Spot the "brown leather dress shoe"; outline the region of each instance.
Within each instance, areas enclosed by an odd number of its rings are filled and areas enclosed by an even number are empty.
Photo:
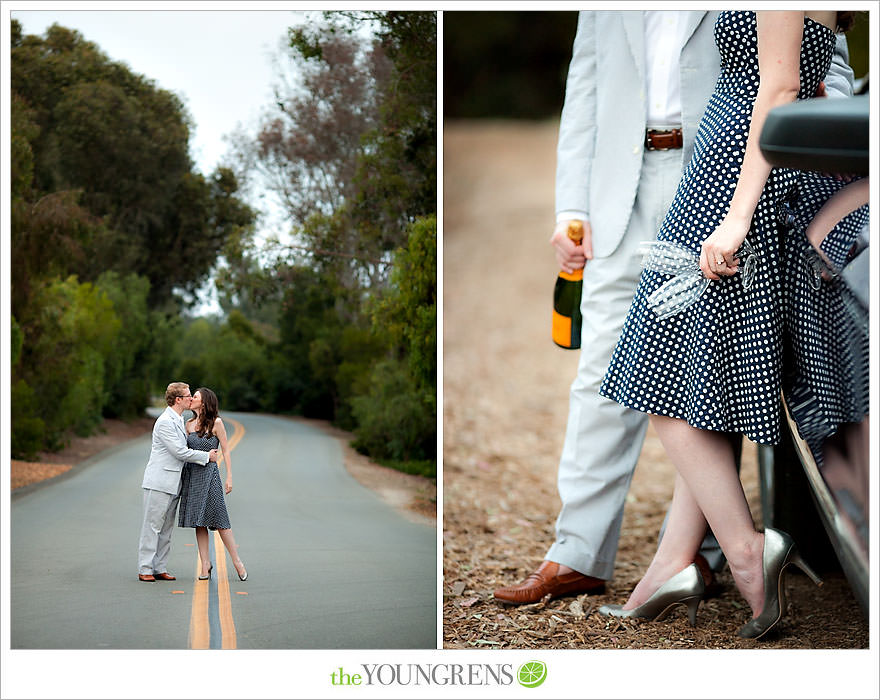
[[[138,577],[140,581],[149,582],[154,582],[157,580],[156,579],[153,575],[149,574],[139,574]]]
[[[549,594],[553,598],[565,595],[585,593],[596,594],[605,592],[605,580],[584,575],[576,571],[565,574],[559,575],[559,564],[545,560],[540,566],[521,583],[515,586],[502,588],[494,591],[494,597],[504,602],[516,604],[536,603]]]
[[[158,573],[154,574],[154,578],[157,580],[172,581],[176,580],[176,577],[167,573],[166,571],[162,573]]]
[[[698,569],[704,581],[705,587],[703,595],[704,599],[712,598],[720,596],[724,589],[724,585],[715,581],[715,572],[712,570],[704,556],[698,553],[695,557],[694,562]]]

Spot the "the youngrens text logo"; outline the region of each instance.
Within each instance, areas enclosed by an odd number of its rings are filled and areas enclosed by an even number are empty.
[[[408,686],[506,686],[517,683],[527,688],[539,687],[547,678],[547,665],[539,661],[530,661],[523,664],[515,671],[512,664],[362,664],[355,670],[349,670],[339,667],[330,674],[331,684],[335,686],[389,686],[393,685]]]

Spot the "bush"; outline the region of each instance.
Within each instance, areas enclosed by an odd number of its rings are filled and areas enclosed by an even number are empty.
[[[20,320],[24,337],[20,361],[15,370],[15,380],[23,380],[38,399],[31,415],[42,420],[44,427],[44,449],[56,449],[62,445],[67,431],[71,429],[82,435],[88,434],[101,422],[105,391],[104,385],[105,371],[104,358],[113,352],[121,324],[108,297],[88,282],[81,284],[72,276],[64,280],[53,279],[40,288],[36,296],[35,317]],[[36,435],[36,424],[18,421],[30,436]],[[30,394],[23,389],[18,398],[26,405]]]
[[[23,380],[19,380],[11,388],[11,404],[12,432],[11,449],[12,457],[28,460],[33,460],[37,452],[43,448],[45,425],[42,419],[37,416],[38,407],[33,389]]]
[[[373,457],[395,460],[415,460],[436,459],[436,413],[432,409],[431,397],[415,389],[406,365],[396,360],[389,359],[379,363],[372,372],[369,394],[351,399],[353,413],[358,423],[354,448]]]
[[[390,289],[373,304],[373,329],[376,337],[381,338],[389,349],[388,357],[371,370],[369,389],[350,400],[353,415],[357,422],[355,447],[378,460],[436,460],[436,217],[419,218],[410,228],[408,246],[396,251]]]
[[[111,417],[132,418],[141,415],[149,401],[150,387],[150,373],[156,355],[162,351],[154,346],[154,337],[151,331],[153,317],[147,305],[150,287],[148,279],[133,274],[125,276],[112,271],[101,274],[95,286],[105,293],[112,302],[116,315],[123,321],[116,346],[105,358],[105,400],[103,406],[104,416]]]

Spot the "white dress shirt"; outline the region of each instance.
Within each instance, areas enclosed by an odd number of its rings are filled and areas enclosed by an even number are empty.
[[[651,128],[681,128],[681,93],[679,63],[681,49],[684,43],[685,19],[686,12],[681,11],[644,11],[646,124]],[[572,219],[587,220],[586,212],[569,210],[557,213],[557,221]]]
[[[681,126],[681,94],[679,60],[684,38],[683,33],[685,28],[684,13],[680,11],[644,11],[646,63],[645,78],[645,87],[648,128]]]

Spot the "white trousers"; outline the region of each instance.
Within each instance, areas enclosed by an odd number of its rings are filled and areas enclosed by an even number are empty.
[[[167,573],[167,560],[170,549],[171,535],[175,525],[176,513],[179,501],[179,494],[171,494],[160,491],[143,488],[143,518],[138,551],[138,566],[139,574]]]
[[[630,306],[641,272],[640,242],[654,240],[681,178],[681,150],[645,151],[640,181],[629,224],[620,245],[610,256],[588,261],[584,271],[581,307],[583,322],[578,372],[570,390],[570,409],[558,474],[558,489],[563,504],[556,523],[556,540],[544,558],[565,565],[584,574],[607,580],[611,578],[618,546],[624,503],[645,436],[648,416],[600,396],[598,392]],[[701,551],[714,567],[717,561],[704,547]]]

